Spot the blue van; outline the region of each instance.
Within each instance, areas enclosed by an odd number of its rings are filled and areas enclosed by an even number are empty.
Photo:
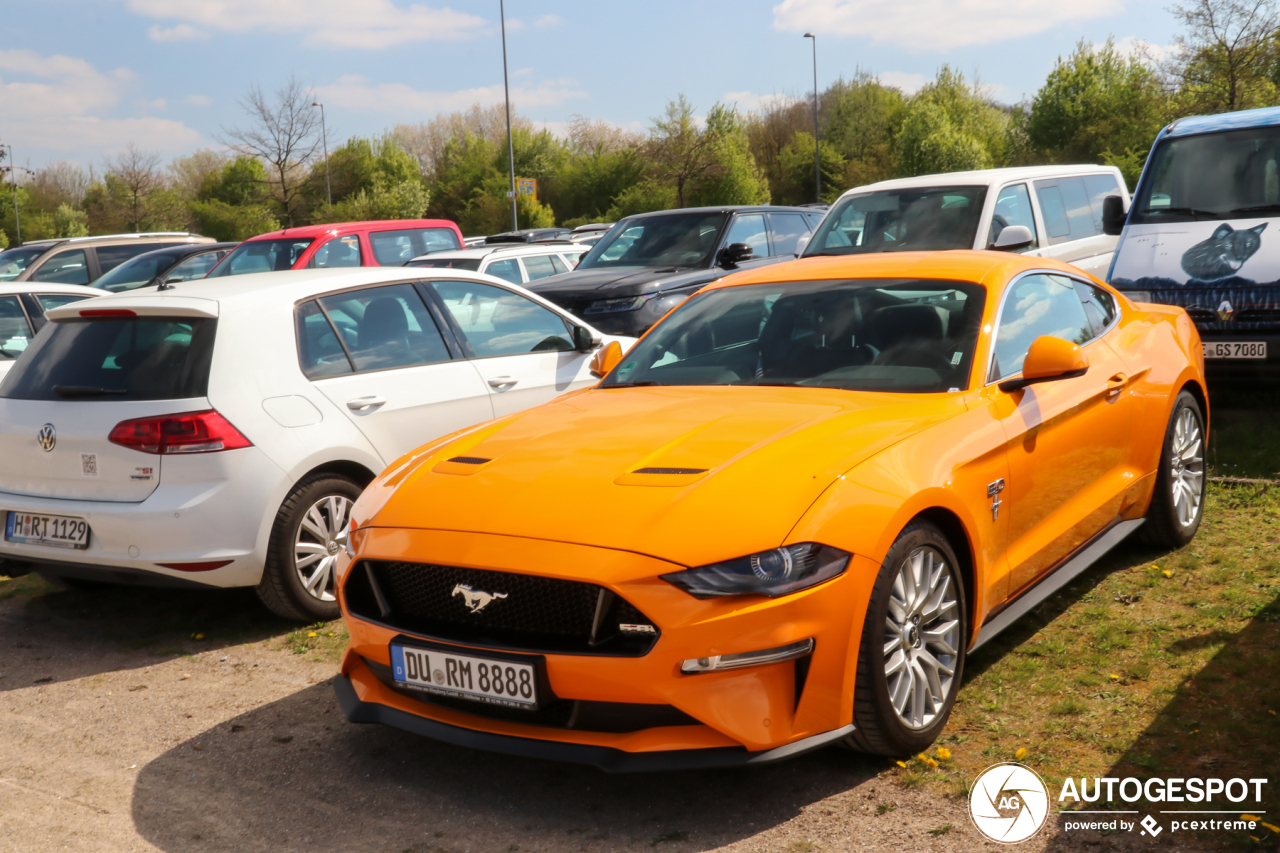
[[[1223,376],[1249,376],[1280,367],[1280,108],[1266,108],[1225,114],[1185,118],[1173,122],[1157,135],[1126,217],[1119,196],[1104,201],[1104,231],[1121,234],[1107,279],[1134,300],[1183,306],[1195,323],[1202,338],[1209,372]]]

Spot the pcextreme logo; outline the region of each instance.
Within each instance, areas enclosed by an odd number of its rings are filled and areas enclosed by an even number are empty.
[[[1001,763],[988,768],[975,780],[970,793],[969,808],[971,817],[977,829],[990,840],[1008,844],[1019,843],[1032,837],[1043,827],[1049,813],[1049,795],[1046,785],[1038,774],[1027,766],[1016,763]]]

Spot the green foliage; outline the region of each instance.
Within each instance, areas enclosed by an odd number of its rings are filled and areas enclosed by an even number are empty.
[[[188,204],[194,228],[197,232],[221,241],[240,241],[259,234],[275,231],[281,229],[281,224],[269,207],[262,204],[251,204],[236,206],[215,198],[206,200],[193,200]]]
[[[677,206],[676,194],[674,188],[660,186],[651,181],[644,181],[626,189],[617,196],[614,203],[603,217],[604,221],[615,221],[633,214],[670,209]]]
[[[851,80],[838,79],[822,96],[823,140],[844,159],[844,175],[831,185],[842,190],[895,177],[898,168],[895,144],[905,118],[907,100],[899,89],[883,86],[874,76],[858,71]]]
[[[1102,164],[1118,167],[1131,193],[1135,188],[1139,177],[1144,166],[1148,150],[1136,151],[1127,148],[1122,154],[1116,154],[1109,150],[1103,152],[1100,157]]]
[[[1004,163],[1006,149],[1008,116],[985,100],[976,86],[969,85],[962,74],[944,65],[935,79],[908,101],[902,128],[898,138],[900,169],[905,176],[988,168]]]
[[[770,194],[767,182],[757,166],[749,148],[745,125],[736,109],[722,104],[716,104],[708,112],[702,136],[709,139],[711,166],[700,174],[692,175],[687,185],[688,206],[762,204],[770,202]]]
[[[331,206],[324,205],[313,215],[312,220],[317,223],[422,218],[428,206],[430,196],[422,183],[416,176],[396,182],[382,175],[376,175],[371,187],[361,189]]]
[[[783,180],[780,190],[782,194],[774,200],[779,204],[801,204],[814,201],[814,140],[812,134],[799,131],[782,151],[779,158],[779,171]],[[830,141],[822,140],[818,147],[819,161],[822,179],[822,200],[832,202],[846,189],[844,182],[848,164]]]

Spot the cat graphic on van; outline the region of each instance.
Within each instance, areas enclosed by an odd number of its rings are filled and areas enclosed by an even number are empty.
[[[1208,281],[1225,278],[1237,272],[1245,262],[1257,252],[1260,246],[1260,235],[1269,223],[1263,223],[1251,229],[1236,230],[1226,223],[1217,228],[1209,238],[1189,248],[1182,256],[1181,267],[1193,279]]]

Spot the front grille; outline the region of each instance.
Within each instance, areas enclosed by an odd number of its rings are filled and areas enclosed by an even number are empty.
[[[350,570],[344,589],[347,606],[352,615],[424,637],[491,648],[533,652],[627,656],[645,655],[657,640],[658,632],[652,621],[628,602],[595,584],[507,572],[395,561],[363,560]],[[652,627],[652,634],[643,629],[622,632],[620,625]]]
[[[1194,322],[1199,324],[1206,323],[1212,323],[1218,319],[1216,312],[1210,309],[1193,307],[1186,308],[1188,314]]]
[[[396,685],[390,666],[363,659],[372,673],[390,689],[418,701],[479,717],[553,728],[612,733],[628,733],[656,727],[698,725],[698,721],[671,705],[610,702],[558,699],[543,703],[538,709],[532,711],[437,695]]]

